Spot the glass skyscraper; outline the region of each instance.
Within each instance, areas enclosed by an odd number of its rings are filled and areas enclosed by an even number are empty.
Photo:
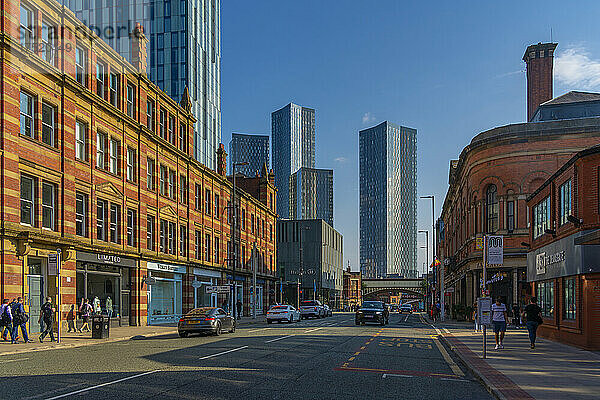
[[[315,110],[291,103],[272,113],[272,161],[275,177],[275,185],[277,189],[277,212],[280,218],[289,218],[290,214],[289,193],[289,180],[291,175],[303,167],[315,168]]]
[[[403,276],[409,278],[417,278],[416,213],[416,130],[396,125],[386,121],[374,127],[359,132],[360,172],[360,259],[361,271],[364,278],[384,278],[391,275]]]
[[[233,133],[229,146],[230,154],[230,173],[233,173],[233,163],[244,162],[248,162],[250,165],[238,166],[235,170],[248,177],[252,177],[256,176],[256,171],[261,172],[265,163],[268,171],[269,167],[269,135],[260,135]]]
[[[151,80],[179,103],[186,87],[188,87],[193,113],[197,119],[194,136],[194,157],[212,170],[216,168],[216,152],[221,140],[220,55],[220,0],[63,0],[65,5],[71,9],[78,18],[126,59],[131,62],[131,43],[129,35],[139,21],[143,26],[145,35],[149,39],[148,50],[148,74]]]
[[[324,169],[304,168],[304,166],[290,176],[289,185],[290,219],[324,219],[329,225],[333,226],[333,170],[329,169]]]

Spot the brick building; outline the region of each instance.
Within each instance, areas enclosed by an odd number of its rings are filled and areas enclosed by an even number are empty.
[[[179,105],[147,79],[146,39],[139,25],[133,33],[131,65],[76,19],[73,13],[54,0],[3,0],[0,43],[0,113],[1,173],[0,208],[2,228],[0,286],[1,298],[24,297],[32,321],[37,321],[41,299],[48,294],[56,301],[59,287],[62,315],[84,298],[90,298],[98,312],[111,313],[117,323],[137,325],[177,320],[178,316],[195,306],[221,304],[225,299],[206,293],[205,285],[229,283],[231,237],[230,198],[233,185],[225,175],[226,155],[221,145],[219,156],[220,167],[216,173],[193,159],[193,120],[187,94]],[[273,174],[263,171],[262,176],[238,180],[241,188],[237,194],[239,258],[238,280],[247,313],[250,288],[250,247],[256,243],[260,256],[256,294],[262,294],[262,309],[274,300],[276,260],[274,231],[275,209]],[[59,283],[53,262],[47,260],[61,250]]]
[[[530,224],[529,235],[530,250],[527,257],[528,265],[527,277],[533,286],[533,293],[538,299],[544,320],[538,331],[541,336],[593,350],[600,349],[600,269],[597,261],[600,257],[600,173],[600,146],[597,145],[577,153],[527,198]]]
[[[527,245],[529,234],[529,219],[526,206],[526,198],[577,152],[600,142],[600,115],[588,115],[580,118],[556,119],[502,126],[480,133],[462,150],[459,159],[450,161],[449,185],[438,224],[437,248],[439,257],[445,269],[445,287],[455,289],[445,300],[451,306],[455,304],[470,306],[481,293],[482,273],[482,251],[476,248],[476,239],[486,234],[504,235],[504,265],[490,266],[487,273],[488,287],[493,297],[503,296],[508,304],[516,303],[523,304],[524,298],[530,294],[530,286],[527,282]],[[550,100],[551,88],[536,88],[535,84],[551,85],[553,51],[556,45],[540,44],[528,47],[524,59],[528,64],[528,110]],[[582,96],[568,96],[554,106],[561,108],[576,106],[582,100]]]
[[[342,305],[345,307],[352,308],[358,306],[362,303],[362,288],[361,275],[362,275],[360,271],[351,271],[349,265],[343,274],[343,284]]]

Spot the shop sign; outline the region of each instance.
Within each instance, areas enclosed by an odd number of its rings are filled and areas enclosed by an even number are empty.
[[[147,269],[150,270],[155,270],[165,272],[181,274],[185,274],[186,272],[186,267],[184,266],[174,265],[161,263],[149,262],[147,264]]]
[[[105,265],[111,265],[129,267],[136,267],[136,260],[132,258],[124,257],[117,255],[97,253],[93,253],[81,251],[77,251],[77,261],[81,261]]]
[[[221,272],[212,270],[207,270],[199,268],[193,268],[193,274],[196,275],[208,277],[219,278],[222,276]]]
[[[204,284],[200,281],[198,281],[194,280],[193,282],[192,280],[191,286],[194,288],[198,288],[202,286]]]
[[[59,254],[57,253],[50,253],[48,256],[48,275],[54,276],[58,275],[59,265],[58,267],[59,261]]]
[[[206,289],[206,293],[208,294],[215,293],[222,294],[226,294],[230,292],[230,286],[226,285],[221,285],[223,286],[207,286]]]
[[[152,285],[156,283],[156,279],[153,277],[149,276],[145,276],[143,279],[143,283],[144,282],[148,285]]]
[[[483,250],[483,237],[477,237],[476,240],[476,250]]]
[[[488,265],[503,265],[503,236],[487,236],[487,254],[486,261]]]
[[[566,257],[565,251],[560,251],[553,254],[548,255],[544,252],[540,253],[536,255],[536,274],[546,274],[546,267],[555,264],[565,261]]]

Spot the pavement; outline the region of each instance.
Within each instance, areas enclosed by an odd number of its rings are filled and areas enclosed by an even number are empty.
[[[469,370],[482,381],[488,390],[500,399],[571,399],[591,400],[600,398],[600,354],[537,337],[535,350],[530,349],[527,331],[525,327],[518,329],[509,327],[504,340],[504,349],[494,351],[495,341],[493,332],[488,329],[487,338],[486,359],[482,359],[483,351],[483,334],[473,332],[473,325],[469,323],[450,322],[434,324],[446,342]]]
[[[458,359],[439,337],[434,328],[416,314],[391,314],[389,325],[355,325],[353,313],[336,313],[330,318],[269,325],[262,321],[239,326],[235,333],[218,336],[192,336],[180,339],[176,333],[147,337],[143,339],[101,343],[80,348],[58,348],[52,350],[0,356],[0,397],[14,399],[39,399],[54,400],[66,398],[107,399],[287,399],[433,399],[493,399],[485,387]]]

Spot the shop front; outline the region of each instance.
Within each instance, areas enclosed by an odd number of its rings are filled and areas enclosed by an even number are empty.
[[[242,312],[244,316],[250,315],[249,300],[244,298],[244,292],[245,294],[244,286],[248,286],[249,282],[245,276],[237,275],[235,277],[236,286],[235,296],[235,300],[230,303],[232,304],[226,304],[226,312],[232,312],[236,309],[235,307],[238,301],[242,302],[243,306],[243,310]],[[228,300],[234,298],[233,291],[233,275],[227,275],[227,283],[230,287],[230,295],[228,296]],[[245,292],[249,294],[249,290]]]
[[[92,307],[94,314],[109,316],[114,321],[112,324],[121,326],[135,324],[135,317],[131,305],[131,290],[136,284],[131,280],[135,274],[131,271],[137,267],[136,259],[115,255],[77,251],[76,259],[76,295],[78,309],[86,298]]]
[[[177,322],[182,315],[182,304],[183,298],[182,291],[183,275],[186,274],[186,267],[182,265],[176,265],[152,262],[147,262],[148,278],[145,280],[148,284],[148,324],[151,325]]]
[[[193,289],[194,297],[193,295],[194,300],[193,307],[217,307],[217,293],[207,293],[206,287],[211,286],[218,285],[218,279],[220,279],[222,275],[219,271],[207,270],[199,268],[193,268],[193,273],[191,285]]]

